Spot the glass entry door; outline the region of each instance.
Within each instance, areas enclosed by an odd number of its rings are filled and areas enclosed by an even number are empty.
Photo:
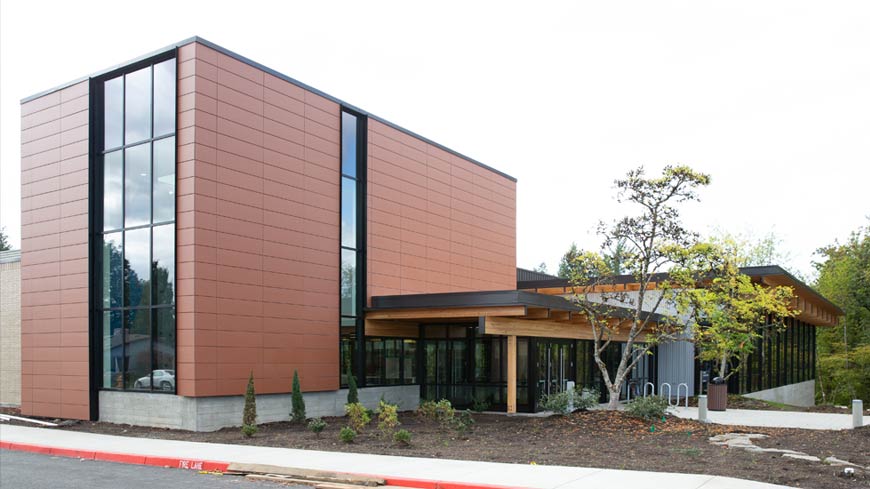
[[[551,395],[564,391],[567,387],[567,382],[572,380],[574,367],[574,357],[572,349],[572,342],[567,340],[539,340],[537,344],[537,367],[538,374],[537,393],[539,398],[545,395]]]

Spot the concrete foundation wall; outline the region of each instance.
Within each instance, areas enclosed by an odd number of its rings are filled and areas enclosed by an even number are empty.
[[[745,397],[767,401],[775,402],[795,406],[801,406],[805,407],[815,405],[815,380],[808,381],[792,384],[746,394]]]
[[[115,423],[199,431],[215,431],[225,427],[240,426],[244,403],[244,396],[203,397],[199,398],[153,393],[102,391],[100,395],[100,421]],[[399,405],[399,410],[414,410],[420,405],[420,387],[416,385],[359,388],[359,400],[368,408],[376,408],[382,395],[387,402]],[[347,389],[335,391],[304,393],[307,417],[342,416],[347,397]],[[291,409],[291,394],[262,394],[257,396],[258,423],[264,423],[288,420]]]

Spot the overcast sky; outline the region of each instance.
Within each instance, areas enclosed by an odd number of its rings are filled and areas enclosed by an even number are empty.
[[[200,36],[380,116],[518,178],[518,266],[532,267],[544,260],[552,271],[573,240],[582,248],[598,248],[595,224],[627,213],[615,202],[612,181],[642,163],[653,173],[668,163],[684,163],[712,175],[712,185],[703,191],[703,201],[685,209],[686,224],[704,233],[716,227],[736,233],[760,235],[774,231],[792,257],[791,268],[808,273],[813,251],[868,223],[870,196],[870,2],[729,1],[543,2],[396,2],[254,1],[44,2],[36,0],[0,1],[0,222],[17,248],[20,242],[20,99],[195,35]]]

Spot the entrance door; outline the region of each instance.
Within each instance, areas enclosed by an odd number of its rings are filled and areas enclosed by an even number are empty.
[[[546,395],[556,394],[563,391],[567,388],[567,382],[572,379],[574,364],[572,349],[572,342],[559,340],[538,340],[537,347],[537,367],[538,374],[537,393],[539,397]]]

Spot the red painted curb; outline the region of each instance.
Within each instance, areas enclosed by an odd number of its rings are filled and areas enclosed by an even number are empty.
[[[5,449],[58,456],[129,464],[144,465],[191,470],[225,472],[230,463],[204,460],[151,456],[71,449],[23,443],[2,441],[0,445],[0,449]],[[384,479],[388,485],[419,489],[517,489],[519,486],[505,486],[459,482],[441,481],[383,476],[375,476]]]

